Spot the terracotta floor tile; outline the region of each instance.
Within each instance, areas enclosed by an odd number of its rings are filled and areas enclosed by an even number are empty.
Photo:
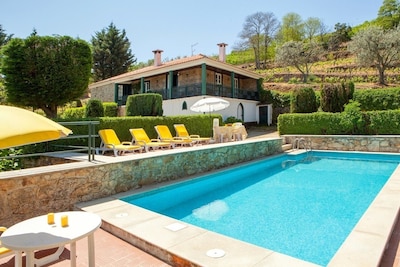
[[[107,267],[139,266],[154,267],[165,267],[171,266],[120,239],[101,229],[95,232],[95,248],[96,266]],[[77,267],[88,267],[87,238],[77,241]],[[59,267],[70,267],[70,260],[69,246],[66,247],[60,257],[59,261],[46,266]],[[6,258],[0,259],[0,267],[14,267],[14,257],[11,256]],[[39,257],[45,253],[48,254],[55,250],[47,250],[36,257]],[[24,262],[23,266],[25,267],[25,259],[23,259]]]
[[[400,239],[400,219],[398,219],[393,231],[392,235],[390,239],[389,244],[382,258],[381,262],[380,267],[400,267],[400,245],[399,247]]]

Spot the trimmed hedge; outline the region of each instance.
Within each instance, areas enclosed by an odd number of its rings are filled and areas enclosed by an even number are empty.
[[[100,122],[100,124],[96,126],[96,133],[101,129],[105,129],[109,128],[114,129],[121,141],[131,141],[132,138],[129,132],[129,128],[144,128],[150,139],[151,138],[157,138],[157,134],[154,128],[155,125],[162,124],[168,126],[173,136],[176,134],[173,125],[176,124],[185,124],[189,134],[197,134],[206,137],[211,137],[213,133],[212,127],[214,118],[218,118],[221,125],[222,121],[222,116],[218,114],[205,115],[201,114],[202,115],[178,116],[170,116],[166,117],[162,116],[155,117],[151,116],[143,116],[145,117],[137,116],[115,117],[104,117],[78,120],[80,121],[91,120],[95,120]],[[87,135],[88,131],[88,126],[68,125],[67,127],[73,131],[74,135]],[[62,139],[56,142],[60,142],[70,144],[87,146],[87,139]],[[96,146],[98,146],[100,142],[99,138],[96,138]],[[58,120],[61,122],[66,120]]]
[[[79,107],[75,108],[69,108],[64,111],[63,112],[60,116],[61,119],[72,120],[79,120],[85,118],[86,110],[86,108],[84,107]]]
[[[370,111],[365,113],[368,114],[369,122],[370,133],[373,134],[393,134],[397,135],[400,134],[400,110],[390,110],[386,111]]]
[[[161,95],[156,93],[146,93],[144,94],[131,95],[127,97],[126,106],[126,116],[163,116],[162,103],[163,100]]]
[[[388,88],[386,89],[374,89],[356,90],[354,93],[353,100],[358,102],[361,104],[360,107],[362,111],[385,110],[392,110],[400,108],[400,88]]]
[[[392,135],[400,134],[400,110],[392,110],[388,111],[383,111],[355,112],[351,113],[347,112],[339,113],[330,113],[320,112],[308,114],[281,114],[278,118],[278,130],[281,135],[288,134],[302,134],[321,135],[328,134],[332,135],[349,134]]]
[[[354,83],[351,82],[346,84],[345,83],[337,84],[323,84],[321,89],[320,98],[320,106],[323,111],[328,112],[343,112],[345,104],[349,103],[349,100],[353,98],[354,90]]]
[[[85,113],[85,117],[89,118],[92,117],[103,117],[104,115],[104,109],[102,101],[101,101],[97,99],[90,99],[87,104],[86,106]]]
[[[103,103],[104,111],[104,117],[117,117],[118,115],[118,104],[114,102],[105,102]]]
[[[307,113],[316,112],[318,109],[316,98],[316,95],[313,89],[305,87],[306,88],[297,88],[293,90],[291,98],[290,107],[292,113]]]
[[[87,107],[76,107],[72,108],[68,108],[63,111],[60,115],[60,119],[74,120],[86,118]],[[104,102],[103,104],[102,102],[104,117],[117,117],[118,115],[118,107],[117,103],[113,102]],[[96,104],[101,103],[100,101]],[[100,116],[95,116],[98,117]]]
[[[313,134],[317,135],[324,134],[337,134],[340,122],[340,113],[333,113],[315,112],[317,113],[301,114],[291,114],[287,113],[285,114],[281,114],[278,118],[278,131],[280,135],[287,134]]]

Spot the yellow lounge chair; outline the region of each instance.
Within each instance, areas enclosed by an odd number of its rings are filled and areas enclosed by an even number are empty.
[[[130,132],[132,136],[132,143],[134,143],[143,147],[144,147],[147,153],[151,147],[153,150],[161,148],[161,149],[166,148],[172,148],[173,145],[169,142],[163,142],[162,143],[160,139],[150,139],[147,134],[143,128],[138,128],[134,129],[129,129]]]
[[[191,146],[196,142],[190,139],[178,137],[173,137],[169,129],[166,125],[157,125],[155,126],[154,126],[160,140],[164,142],[168,142],[174,145],[189,146]]]
[[[100,147],[97,151],[101,150],[103,155],[105,151],[111,150],[113,151],[115,156],[119,155],[123,155],[126,152],[132,152],[137,151],[141,152],[143,149],[143,147],[138,145],[132,145],[132,143],[127,141],[121,142],[113,129],[101,129],[103,130],[99,130],[99,135],[101,139],[101,142]]]
[[[6,257],[11,255],[15,253],[11,250],[3,246],[2,245],[0,241],[0,258]],[[0,227],[0,233],[4,232],[7,228],[5,227]]]
[[[201,137],[198,135],[189,135],[189,134],[184,124],[174,124],[175,132],[176,130],[176,135],[179,137],[186,138],[190,139],[199,143],[204,143],[208,144],[210,142],[211,138],[205,137]]]

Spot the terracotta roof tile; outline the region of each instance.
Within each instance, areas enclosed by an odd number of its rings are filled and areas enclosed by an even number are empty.
[[[120,81],[124,79],[129,77],[129,79],[140,75],[145,73],[159,70],[173,66],[174,66],[199,60],[204,59],[208,61],[215,61],[216,64],[225,64],[231,68],[238,68],[234,66],[230,66],[230,64],[221,62],[217,59],[211,58],[206,56],[202,54],[192,56],[178,59],[162,63],[161,65],[157,66],[150,66],[139,69],[122,74],[103,80],[90,84],[89,87],[94,87],[99,86],[102,84],[106,84],[110,82],[116,81]],[[241,70],[239,71],[243,72],[247,72],[249,71]],[[257,74],[251,73],[252,75],[256,75]]]
[[[153,66],[149,66],[139,69],[125,73],[100,81],[101,82],[111,81],[117,79],[123,78],[128,76],[142,74],[140,73],[145,73],[149,71],[159,69],[170,66],[178,65],[187,62],[189,62],[204,58],[208,58],[207,57],[201,54],[193,56],[174,60],[163,63],[161,65],[157,66],[151,65]]]

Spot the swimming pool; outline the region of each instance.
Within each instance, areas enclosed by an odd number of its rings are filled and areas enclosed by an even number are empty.
[[[400,158],[394,155],[359,153],[313,152],[308,155],[286,155],[255,162],[201,177],[197,179],[122,199],[128,202],[165,215],[263,247],[322,265],[327,264],[397,166]]]

